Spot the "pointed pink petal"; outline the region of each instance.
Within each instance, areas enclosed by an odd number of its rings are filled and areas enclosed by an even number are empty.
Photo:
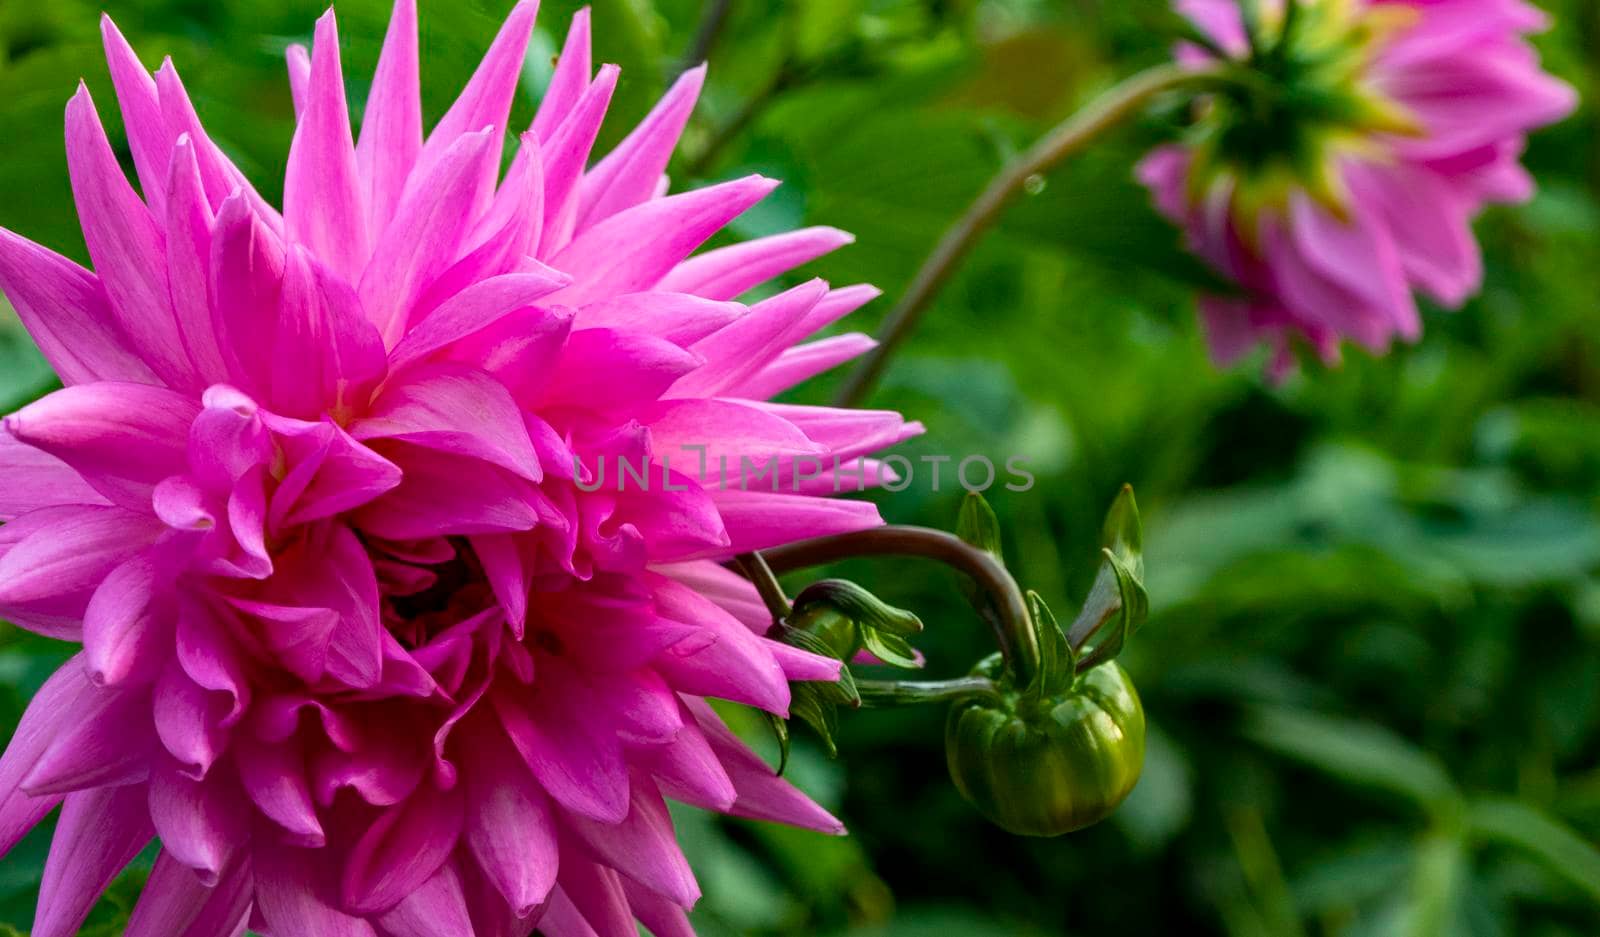
[[[565,352],[573,315],[572,310],[560,307],[529,306],[513,310],[486,327],[455,341],[439,356],[445,360],[459,362],[490,374],[522,405],[527,406],[540,399],[542,387],[556,380],[552,377],[556,362]]]
[[[768,548],[797,540],[869,528],[883,523],[877,507],[869,502],[821,498],[753,490],[747,491],[728,489],[715,492],[714,497],[732,542],[729,552],[734,553]]]
[[[388,937],[479,937],[474,930],[460,876],[453,861],[444,864],[427,880],[404,896],[395,906],[376,918],[377,924]]]
[[[221,771],[213,772],[198,781],[184,774],[172,759],[160,759],[151,772],[149,791],[149,812],[164,851],[195,872],[203,884],[215,887],[236,851],[243,845],[249,829],[250,815],[231,776]]]
[[[489,127],[496,128],[490,147],[491,157],[479,171],[485,175],[486,188],[479,190],[479,198],[491,190],[500,166],[500,149],[538,7],[537,0],[523,0],[508,15],[499,33],[466,86],[446,114],[433,128],[419,155],[413,181],[433,168],[463,135]]]
[[[104,888],[154,836],[146,805],[144,785],[130,785],[77,792],[66,796],[43,873],[33,931],[34,937],[73,937]]]
[[[812,280],[751,306],[748,315],[697,343],[692,350],[706,358],[707,364],[675,385],[671,392],[674,397],[699,397],[730,393],[752,377],[802,336],[807,316],[828,293],[828,285],[822,280]]]
[[[623,880],[622,885],[633,915],[647,928],[653,937],[695,937],[695,932],[687,917],[684,908],[629,880]]]
[[[544,222],[539,248],[539,257],[549,257],[568,244],[575,228],[579,204],[580,182],[619,79],[620,68],[609,64],[601,67],[594,81],[587,86],[568,117],[558,125],[549,137],[541,137],[545,179]]]
[[[306,778],[306,770],[299,742],[294,740],[281,743],[255,740],[243,737],[233,745],[232,752],[242,786],[250,799],[262,813],[287,831],[295,845],[319,847],[325,843],[324,832],[315,810]]]
[[[84,651],[85,665],[92,680],[99,685],[139,684],[153,681],[159,674],[163,657],[170,649],[175,608],[162,588],[170,582],[170,571],[162,568],[155,553],[149,550],[125,562],[111,571],[96,590],[88,605],[84,620]]]
[[[373,402],[366,416],[350,425],[351,436],[362,441],[383,438],[395,439],[456,455],[482,459],[536,483],[544,477],[518,406],[504,386],[482,371],[451,364],[436,364],[413,370],[401,379],[390,382]]]
[[[192,869],[177,860],[164,848],[157,856],[154,865],[129,919],[124,937],[169,937],[186,933],[212,897],[214,889],[203,884]]]
[[[576,850],[572,850],[560,873],[561,890],[571,901],[573,906],[598,937],[635,937],[637,926],[623,890],[621,878],[617,872],[599,863],[587,861]]]
[[[155,519],[107,506],[43,508],[3,527],[8,546],[0,560],[0,614],[16,624],[58,637],[76,639],[81,635],[70,619],[85,615],[92,594],[111,571],[149,545],[159,535],[160,525]],[[53,614],[64,617],[51,628]]]
[[[691,711],[736,787],[739,796],[729,814],[754,819],[768,820],[837,835],[845,833],[844,825],[786,781],[781,778],[727,728],[704,700],[686,699],[685,704]]]
[[[590,12],[588,7],[581,7],[574,15],[550,82],[531,128],[537,138],[547,140],[568,115],[589,84],[592,71]]]
[[[736,467],[742,456],[762,461],[777,455],[825,453],[826,449],[807,438],[802,431],[778,415],[732,400],[708,399],[678,399],[658,402],[642,412],[638,419],[650,429],[652,450],[658,459],[671,458],[674,465],[701,485],[709,487],[718,483],[718,468],[723,458]]]
[[[384,442],[380,448],[403,469],[403,478],[399,486],[356,512],[356,524],[365,533],[400,541],[446,536],[460,536],[530,530],[541,524],[544,497],[533,485],[507,471],[476,459],[464,458],[406,443]]]
[[[497,687],[492,697],[496,714],[516,749],[549,796],[567,810],[604,822],[618,823],[627,815],[629,782],[621,745],[616,734],[593,722],[593,714],[582,711],[583,701],[557,698],[559,688],[571,682],[558,676],[544,695],[546,704],[537,714],[530,715],[524,704]]]
[[[629,815],[619,824],[602,824],[580,816],[568,817],[568,823],[575,836],[601,861],[642,885],[682,907],[692,907],[700,898],[700,890],[687,861],[677,843],[673,826],[665,803],[655,790],[634,784]]]
[[[416,0],[395,0],[392,16],[367,101],[357,153],[361,176],[369,185],[367,196],[371,231],[382,232],[394,216],[421,148],[423,136],[418,55]]]
[[[303,116],[310,94],[309,89],[311,81],[312,65],[310,52],[303,44],[293,43],[286,48],[285,55],[293,109],[297,120]]]
[[[184,351],[172,310],[165,273],[167,267],[161,230],[122,174],[87,89],[82,86],[67,107],[66,128],[69,173],[87,248],[126,338],[139,356],[169,386],[187,388],[195,386],[193,369]]]
[[[665,292],[657,290],[609,297],[582,307],[576,312],[575,327],[579,329],[607,328],[619,331],[638,331],[661,338],[684,347],[688,347],[742,317],[749,311],[741,304],[708,300],[690,294]]]
[[[166,749],[192,777],[204,777],[228,743],[228,733],[222,723],[229,710],[228,701],[215,696],[190,678],[176,659],[169,659],[152,692],[151,705],[157,733]]]
[[[553,372],[549,375],[542,403],[550,407],[570,406],[596,412],[627,411],[656,398],[704,362],[699,356],[665,340],[634,332],[621,332],[608,329],[590,329],[572,333]]]
[[[104,49],[142,191],[152,213],[159,219],[165,212],[165,186],[171,140],[165,119],[161,112],[156,86],[151,75],[108,15],[101,14],[101,31]]]
[[[401,469],[376,452],[353,439],[343,428],[332,422],[303,423],[273,419],[272,424],[293,467],[280,483],[269,504],[269,524],[275,528],[287,525],[300,525],[348,511],[371,502],[401,483]]]
[[[549,275],[542,273],[514,273],[482,280],[456,294],[426,316],[401,339],[391,354],[390,369],[397,372],[428,357],[460,339],[486,328],[508,315],[519,310],[533,308],[535,302],[571,282],[565,275]]]
[[[285,237],[305,246],[346,282],[355,282],[372,251],[362,180],[359,176],[339,55],[337,27],[332,9],[318,20],[312,54],[312,69],[306,104],[296,128],[287,165],[284,194]]]
[[[663,577],[652,577],[659,615],[670,620],[694,625],[712,634],[715,640],[708,644],[682,643],[666,650],[657,659],[655,667],[678,691],[705,696],[713,696],[762,708],[776,714],[786,714],[791,696],[783,671],[764,642],[731,615],[687,587]]]
[[[274,350],[271,404],[276,413],[304,419],[319,419],[325,414],[347,415],[366,405],[372,391],[387,370],[381,337],[363,312],[354,290],[297,244],[289,250]]]
[[[645,119],[609,154],[583,177],[576,230],[581,231],[604,219],[649,199],[657,187],[697,100],[705,79],[706,67],[702,64],[684,72]]]
[[[3,429],[16,439],[57,457],[78,471],[86,481],[112,501],[136,509],[148,510],[155,485],[170,475],[181,473],[187,464],[185,443],[189,425],[199,411],[194,400],[164,388],[141,384],[104,382],[70,387],[51,394],[3,419]]]
[[[483,175],[495,168],[493,145],[497,130],[461,134],[430,168],[417,167],[420,174],[398,207],[395,219],[381,235],[360,284],[359,293],[363,306],[384,337],[386,346],[393,347],[407,329],[414,305],[432,280],[445,271],[470,230],[475,205],[482,191],[493,182]]]
[[[649,771],[665,795],[681,802],[704,809],[724,813],[731,809],[737,797],[733,783],[688,709],[682,709],[684,727],[670,744],[653,749],[649,754]]]
[[[184,347],[193,363],[198,381],[206,386],[229,380],[229,369],[219,344],[210,306],[210,263],[216,220],[205,192],[193,141],[188,134],[182,134],[173,147],[168,179],[168,195],[166,223],[167,273],[174,313]]]
[[[337,889],[337,878],[326,870],[323,851],[300,849],[263,839],[258,841],[253,851],[256,906],[270,933],[308,937],[377,937],[376,931],[366,920],[352,916],[339,909],[334,893]]]
[[[9,521],[36,509],[58,505],[102,505],[107,503],[103,497],[85,482],[77,472],[59,459],[41,450],[17,440],[8,433],[0,431],[0,477],[6,478],[6,484],[0,492],[0,521]]]
[[[94,699],[94,688],[89,684],[80,655],[69,659],[48,678],[25,709],[0,760],[0,853],[8,853],[22,837],[47,815],[61,799],[60,795],[31,796],[22,790],[21,784],[59,734],[81,716],[83,704]]]
[[[460,788],[446,791],[424,786],[402,803],[387,810],[360,836],[347,857],[340,882],[344,907],[368,913],[389,909],[432,877],[454,849],[462,828],[463,804]]]
[[[463,775],[466,785],[465,845],[517,917],[526,917],[543,903],[554,885],[560,861],[554,819],[548,801],[521,759],[494,727],[475,726],[462,749]]]
[[[161,382],[140,357],[140,349],[123,337],[102,285],[93,274],[67,259],[6,230],[0,228],[0,287],[48,362],[67,385],[106,380],[157,384]]]
[[[673,196],[652,200],[612,216],[577,236],[552,259],[552,265],[574,276],[575,283],[554,296],[560,301],[577,306],[612,295],[654,288],[667,273],[722,227],[770,193],[778,183],[756,175]],[[659,232],[657,236],[640,238],[639,231]]]
[[[683,262],[664,277],[660,284],[661,289],[695,294],[711,299],[734,299],[752,288],[853,242],[855,238],[847,232],[827,227],[813,227],[762,238],[712,250]]]
[[[739,396],[755,399],[769,399],[837,366],[867,353],[877,346],[878,342],[870,336],[860,333],[847,333],[787,349],[768,365],[733,390]]]
[[[218,213],[210,263],[211,276],[210,293],[215,333],[230,375],[230,383],[258,399],[264,397],[270,381],[273,342],[283,284],[285,257],[283,242],[260,217],[243,191],[236,191],[226,199]]]

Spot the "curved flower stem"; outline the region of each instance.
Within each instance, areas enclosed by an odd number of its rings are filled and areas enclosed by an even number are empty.
[[[803,541],[765,551],[766,562],[779,573],[857,556],[916,556],[935,560],[969,575],[993,600],[997,615],[990,621],[1008,669],[1023,683],[1030,679],[1039,661],[1039,651],[1023,593],[1007,569],[991,554],[970,545],[950,533],[934,529],[909,526],[886,526]]]
[[[752,583],[776,622],[786,619],[793,611],[791,603],[774,573],[761,553],[753,551],[734,557],[743,573]]]
[[[1024,189],[1029,179],[1050,170],[1082,150],[1106,132],[1136,116],[1154,98],[1165,92],[1215,85],[1227,80],[1222,70],[1195,70],[1173,65],[1151,68],[1125,80],[1059,125],[1000,172],[942,238],[916,275],[898,305],[890,312],[879,331],[877,347],[861,360],[837,395],[835,404],[842,407],[856,406],[868,396],[890,358],[911,333],[926,308],[976,242],[993,226],[1006,206]]]
[[[949,702],[976,696],[999,697],[999,692],[994,682],[984,677],[969,676],[945,681],[918,681],[854,680],[863,707],[880,707]]]

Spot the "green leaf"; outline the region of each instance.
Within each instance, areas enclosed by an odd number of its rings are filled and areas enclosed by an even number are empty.
[[[1114,658],[1148,617],[1148,595],[1143,583],[1142,527],[1131,487],[1125,485],[1107,513],[1102,536],[1104,560],[1082,609],[1067,633],[1068,642],[1080,651],[1094,638],[1093,649],[1083,657],[1097,664]]]
[[[985,498],[977,492],[969,492],[963,501],[958,515],[956,534],[965,542],[986,552],[1003,561],[1000,526],[996,514]]]
[[[1123,563],[1134,577],[1141,580],[1144,575],[1142,526],[1132,486],[1124,485],[1108,511],[1103,527],[1102,545]]]
[[[1548,866],[1551,871],[1566,878],[1600,903],[1600,849],[1564,824],[1533,807],[1511,799],[1494,798],[1475,801],[1468,805],[1467,818],[1468,831],[1479,839],[1500,842],[1522,850]]]
[[[1076,655],[1053,614],[1044,601],[1036,592],[1030,590],[1027,594],[1030,615],[1040,653],[1040,666],[1035,676],[1033,690],[1038,697],[1050,698],[1065,692],[1072,686],[1076,673]]]
[[[1304,711],[1259,706],[1250,712],[1243,726],[1242,735],[1272,751],[1357,786],[1398,795],[1435,814],[1449,811],[1460,799],[1456,787],[1438,759],[1387,729],[1373,724],[1325,716]]]

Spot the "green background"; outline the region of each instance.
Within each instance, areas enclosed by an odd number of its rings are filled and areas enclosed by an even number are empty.
[[[836,763],[799,730],[792,776],[845,818],[854,834],[845,840],[682,812],[679,830],[706,892],[695,919],[703,934],[958,935],[1600,935],[1600,516],[1600,129],[1591,109],[1533,139],[1528,160],[1542,184],[1533,203],[1484,216],[1487,281],[1482,295],[1456,314],[1428,309],[1423,342],[1376,361],[1354,351],[1340,370],[1314,369],[1272,388],[1252,364],[1221,374],[1209,365],[1193,316],[1192,289],[1209,281],[1129,179],[1139,153],[1172,131],[1174,115],[1156,113],[1037,186],[962,268],[872,401],[924,419],[930,432],[903,453],[1026,457],[1039,480],[1031,492],[993,492],[1015,574],[1068,618],[1094,571],[1098,519],[1123,481],[1136,486],[1144,513],[1153,616],[1125,655],[1152,722],[1146,776],[1113,821],[1054,841],[1019,840],[987,827],[945,779],[939,709],[846,714]],[[860,242],[812,268],[838,284],[870,280],[895,298],[936,237],[1009,155],[1117,78],[1166,58],[1163,4],[1154,0],[734,0],[710,50],[711,80],[672,172],[677,187],[759,170],[788,183],[735,225],[740,238],[817,222],[854,230]],[[308,37],[320,6],[305,0],[113,0],[108,7],[151,65],[172,54],[212,135],[274,199],[293,123],[281,50]],[[0,0],[0,224],[81,258],[61,144],[61,108],[82,75],[115,121],[91,2]],[[625,69],[606,139],[617,140],[681,67],[706,13],[698,0],[597,0],[597,57]],[[938,567],[877,562],[840,569],[924,617],[930,674],[957,675],[989,647],[951,577]],[[437,118],[473,67],[509,3],[421,0],[426,109]],[[1556,29],[1538,39],[1548,66],[1587,93],[1600,91],[1600,4],[1559,0]],[[68,648],[11,630],[0,635],[0,720],[11,721]],[[382,0],[339,0],[352,103],[359,108],[388,12]],[[0,411],[48,391],[53,378],[0,304]],[[26,932],[48,833],[39,830],[0,865],[0,918]],[[922,472],[906,492],[880,498],[891,521],[951,527],[961,492],[946,469],[938,492]],[[547,0],[515,122],[528,119],[574,3]],[[140,882],[135,869],[97,910],[89,931],[113,935]],[[871,331],[889,300],[861,311],[850,327]],[[831,383],[822,378],[796,399],[825,402]]]

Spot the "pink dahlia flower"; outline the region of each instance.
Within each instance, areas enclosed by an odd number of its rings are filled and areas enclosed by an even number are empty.
[[[1413,289],[1448,307],[1457,307],[1478,289],[1483,271],[1471,221],[1487,203],[1524,200],[1534,185],[1519,163],[1528,131],[1558,120],[1576,106],[1572,89],[1541,71],[1536,54],[1523,36],[1544,26],[1544,16],[1521,0],[1300,0],[1281,49],[1262,51],[1251,61],[1272,97],[1214,95],[1205,102],[1190,141],[1154,151],[1138,169],[1161,211],[1185,228],[1191,248],[1240,286],[1244,295],[1204,297],[1200,307],[1217,363],[1229,365],[1262,341],[1275,350],[1270,370],[1277,377],[1292,367],[1291,340],[1304,339],[1327,363],[1335,363],[1345,337],[1381,354],[1396,336],[1413,341],[1422,331]],[[1235,0],[1177,0],[1177,7],[1230,56],[1245,58],[1249,42]],[[1283,33],[1283,2],[1265,4],[1264,45]],[[1200,68],[1211,61],[1199,48],[1184,47],[1181,60]]]
[[[453,108],[425,135],[420,112],[415,6],[399,0],[357,138],[349,121],[333,13],[319,21],[313,49],[289,55],[298,114],[280,215],[205,134],[170,61],[151,75],[107,19],[102,30],[140,189],[121,173],[86,89],[66,110],[68,167],[95,273],[0,229],[0,284],[66,387],[4,419],[0,443],[0,617],[84,648],[43,686],[0,761],[0,845],[7,849],[59,803],[62,809],[43,875],[34,937],[72,935],[105,885],[154,837],[162,849],[126,932],[133,937],[230,937],[247,927],[274,937],[522,937],[536,926],[548,935],[684,934],[697,891],[662,799],[839,833],[840,823],[779,778],[732,735],[704,700],[713,696],[784,714],[791,680],[833,680],[840,665],[765,639],[766,617],[748,586],[716,564],[733,553],[879,523],[870,503],[817,496],[858,474],[869,484],[886,471],[856,458],[919,431],[896,414],[767,403],[766,398],[866,349],[860,335],[801,342],[874,296],[872,289],[808,282],[746,306],[738,296],[850,240],[834,229],[808,229],[689,256],[775,185],[756,176],[671,196],[662,174],[704,77],[689,71],[631,136],[591,167],[588,158],[619,71],[591,68],[587,14],[576,17],[547,95],[502,178],[504,132],[535,13],[532,2],[517,7]],[[698,468],[698,458],[760,461],[772,472],[746,491]]]

